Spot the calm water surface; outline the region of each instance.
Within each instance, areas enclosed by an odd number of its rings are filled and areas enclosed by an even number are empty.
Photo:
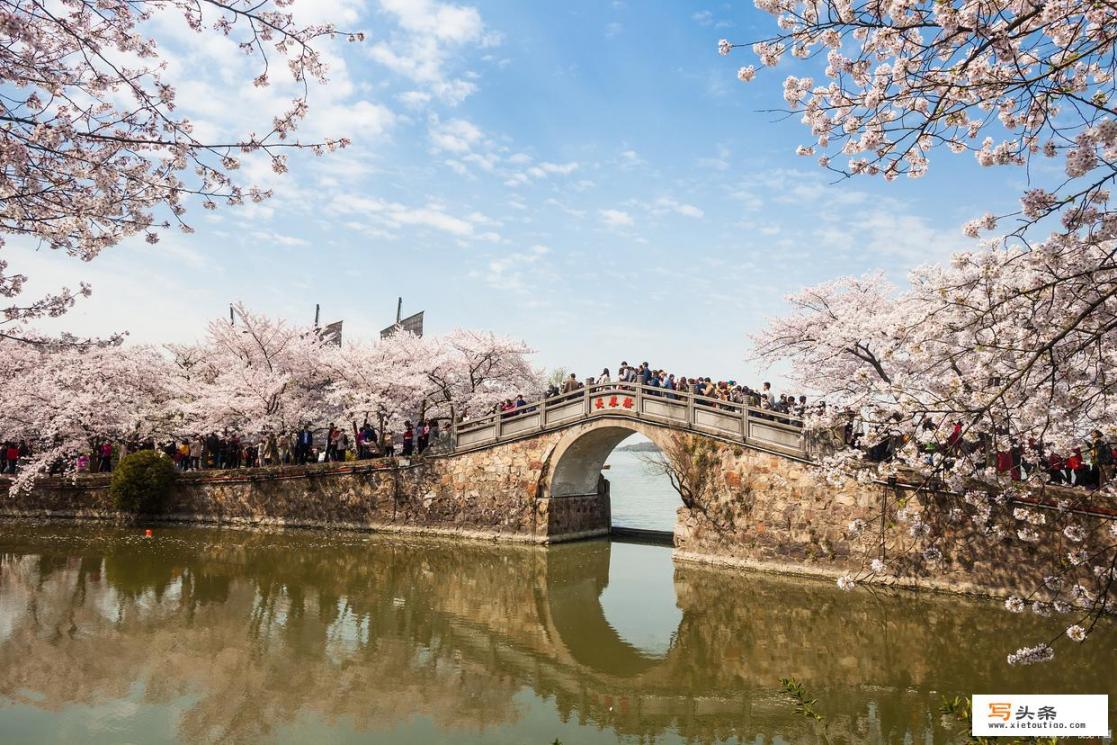
[[[960,733],[943,728],[937,709],[941,696],[977,692],[1106,692],[1117,702],[1113,629],[1097,630],[1092,644],[1064,651],[1054,667],[1008,669],[1003,658],[1017,643],[1060,628],[1058,620],[1010,615],[994,606],[952,597],[840,591],[831,585],[674,564],[667,548],[595,541],[546,549],[296,532],[277,534],[156,527],[154,540],[143,540],[135,529],[0,526],[0,743],[328,743],[500,743],[530,745],[597,743],[941,743],[957,741]],[[822,728],[802,718],[776,689],[780,676],[804,680],[827,717]]]
[[[657,452],[641,452],[618,450],[613,451],[605,464],[609,467],[603,473],[610,482],[610,496],[613,525],[654,530],[674,531],[677,509],[682,506],[681,499],[664,473],[651,465],[648,461],[662,461],[662,456]]]

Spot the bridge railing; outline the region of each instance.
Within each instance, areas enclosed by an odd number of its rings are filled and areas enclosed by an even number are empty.
[[[586,385],[578,390],[535,401],[517,409],[456,423],[454,441],[458,449],[470,448],[525,436],[601,416],[630,418],[680,429],[705,433],[798,456],[806,455],[802,420],[796,417],[733,402],[636,383],[603,383]]]

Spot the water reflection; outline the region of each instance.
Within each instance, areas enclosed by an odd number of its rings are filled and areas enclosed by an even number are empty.
[[[683,614],[677,603],[674,588],[674,569],[670,552],[632,543],[614,543],[609,547],[608,584],[600,594],[599,602],[607,622],[617,631],[618,635],[644,654],[660,657],[665,656],[673,642]]]
[[[51,528],[0,532],[0,740],[14,742],[535,742],[633,742],[818,741],[818,733],[774,691],[779,676],[794,675],[807,683],[829,715],[828,742],[949,742],[935,712],[941,692],[1105,692],[1113,694],[1114,633],[1106,628],[1091,644],[1063,655],[1058,668],[1008,669],[1003,658],[1022,632],[1058,628],[1058,621],[1013,616],[956,598],[841,593],[829,585],[671,565],[668,549],[593,542],[541,549],[319,535],[163,530],[153,542],[117,531]]]

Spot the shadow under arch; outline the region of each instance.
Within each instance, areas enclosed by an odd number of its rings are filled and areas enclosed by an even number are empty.
[[[547,550],[547,575],[546,610],[553,629],[574,662],[602,676],[621,678],[636,677],[666,663],[666,658],[673,651],[676,635],[672,635],[672,644],[663,656],[647,654],[623,638],[607,619],[600,599],[609,582],[611,546],[609,541],[597,541],[553,546]]]
[[[575,431],[557,445],[552,456],[553,465],[548,493],[552,497],[577,496],[597,493],[602,469],[613,450],[624,440],[634,434],[644,435],[663,452],[669,435],[659,428],[635,421],[621,423],[616,420],[602,419],[586,428]]]

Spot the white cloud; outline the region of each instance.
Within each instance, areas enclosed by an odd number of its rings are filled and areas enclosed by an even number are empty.
[[[355,143],[368,144],[370,139],[377,138],[393,127],[397,120],[396,115],[385,106],[366,100],[361,100],[348,104],[333,104],[315,109],[315,116],[310,120],[306,133],[312,138],[317,139],[347,137]]]
[[[449,104],[459,103],[476,90],[476,85],[467,78],[468,74],[457,76],[449,74],[447,68],[454,53],[465,45],[491,46],[499,43],[499,36],[487,30],[476,7],[425,0],[380,0],[382,12],[397,22],[398,31],[369,46],[369,53],[374,60],[422,87],[427,93]],[[421,100],[411,95],[407,102],[413,106]]]
[[[691,15],[691,19],[699,25],[704,27],[725,28],[734,25],[730,22],[725,20],[718,20],[710,10],[702,10],[696,12]]]
[[[442,205],[432,202],[420,207],[414,207],[373,197],[362,196],[350,193],[343,193],[335,196],[328,209],[334,213],[346,215],[357,215],[390,229],[398,229],[405,226],[431,229],[447,233],[463,239],[479,237],[485,240],[499,239],[499,235],[489,230],[482,236],[476,236],[476,228],[481,225],[490,225],[494,223],[479,212],[464,218],[449,214]]]
[[[338,26],[341,31],[346,32],[358,30],[353,24],[357,23],[366,7],[366,0],[313,0],[313,2],[296,2],[289,9],[297,23],[301,25],[333,24]]]
[[[411,90],[413,91],[407,91],[398,95],[397,99],[406,106],[410,108],[420,108],[430,102],[432,98],[431,94],[423,91]]]
[[[585,210],[573,208],[569,206],[557,199],[553,198],[549,198],[544,201],[545,205],[553,207],[572,217],[579,219],[583,218],[586,214]]]
[[[612,209],[604,209],[599,211],[602,220],[608,227],[632,227],[635,223],[633,217],[628,213],[624,211]]]
[[[429,136],[436,151],[447,151],[455,153],[465,153],[469,151],[484,138],[482,131],[469,121],[462,119],[452,119],[441,123],[436,116],[432,118],[429,128]]]
[[[252,235],[255,240],[259,243],[266,244],[276,244],[287,247],[298,247],[310,245],[308,241],[298,237],[281,234],[270,231],[255,231]]]
[[[646,164],[646,161],[633,149],[626,149],[620,153],[619,160],[622,167],[633,167]]]
[[[580,164],[576,162],[569,162],[560,164],[544,161],[520,171],[511,173],[505,181],[506,186],[515,187],[529,183],[533,180],[545,179],[552,175],[568,176],[579,168]],[[532,160],[527,156],[519,153],[508,160],[515,159],[517,163],[528,163]]]
[[[578,162],[570,162],[562,164],[557,164],[546,162],[542,162],[539,166],[540,170],[547,174],[554,174],[569,175],[579,168]]]
[[[650,210],[655,213],[660,214],[667,212],[673,212],[685,216],[698,219],[704,216],[704,211],[693,205],[685,203],[681,203],[674,199],[669,197],[659,197]]]
[[[536,244],[525,250],[511,252],[489,260],[484,273],[476,273],[472,276],[479,277],[491,287],[522,293],[528,293],[530,288],[525,279],[524,269],[530,269],[530,275],[536,282],[547,277],[548,273],[539,265],[550,251],[548,245]]]
[[[394,15],[401,27],[409,31],[446,41],[461,43],[475,40],[481,37],[484,32],[484,26],[479,12],[475,7],[454,5],[426,0],[379,0],[383,10]]]

